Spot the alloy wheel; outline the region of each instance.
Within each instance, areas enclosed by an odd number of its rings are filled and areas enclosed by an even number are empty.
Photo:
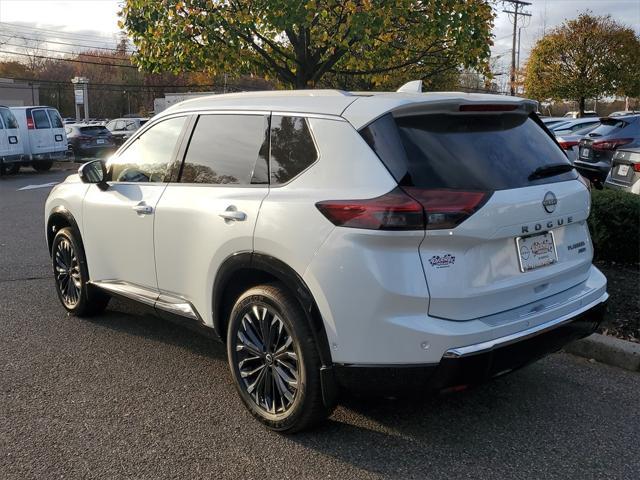
[[[80,267],[74,247],[68,239],[64,238],[56,245],[55,256],[55,266],[54,264],[56,282],[61,296],[64,303],[68,308],[74,308],[78,303],[80,299],[81,289],[81,278]]]
[[[236,335],[236,364],[241,380],[241,386],[256,405],[262,410],[270,414],[282,414],[288,411],[295,401],[299,387],[299,363],[293,338],[281,318],[267,306],[260,304],[252,306],[243,316]]]

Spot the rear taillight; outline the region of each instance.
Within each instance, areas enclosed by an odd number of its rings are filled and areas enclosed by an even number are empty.
[[[640,172],[640,163],[634,163],[633,166],[633,170],[636,172]]]
[[[573,147],[578,145],[580,143],[577,141],[561,141],[559,142],[558,142],[560,146],[563,150],[571,150]]]
[[[449,229],[454,228],[475,213],[487,201],[491,194],[489,192],[475,191],[467,191],[436,189],[423,189],[412,187],[403,187],[406,192],[421,203],[424,209],[427,229]]]
[[[77,137],[78,140],[82,142],[91,141],[92,139],[92,137],[91,136],[81,135]]]
[[[631,138],[623,138],[619,139],[615,139],[598,141],[593,142],[591,148],[594,150],[603,151],[610,150],[614,150],[620,146],[625,145],[632,142],[634,140]]]
[[[34,129],[35,129],[35,126],[34,121],[30,113],[28,114],[27,115],[27,127],[29,130]]]
[[[316,205],[320,212],[336,226],[377,230],[413,230],[454,228],[478,210],[491,195],[486,192],[473,192],[449,190],[430,190],[411,187],[398,187],[386,194],[372,199],[354,200],[334,200],[318,202]]]
[[[352,200],[334,200],[318,202],[316,206],[324,216],[337,226],[377,230],[424,230],[424,214],[422,206],[399,188],[395,188],[394,190],[384,195],[372,199]]]

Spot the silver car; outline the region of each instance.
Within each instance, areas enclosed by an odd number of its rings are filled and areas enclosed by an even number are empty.
[[[612,167],[606,179],[605,183],[605,187],[623,190],[636,194],[640,194],[640,148],[630,148],[617,150],[612,159]]]
[[[579,143],[582,138],[601,124],[598,122],[590,125],[574,132],[556,136],[556,139],[568,157],[572,164],[578,157],[578,153]]]

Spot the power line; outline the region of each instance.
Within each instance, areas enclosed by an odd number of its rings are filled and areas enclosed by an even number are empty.
[[[510,94],[515,96],[516,70],[516,40],[518,33],[518,16],[531,17],[531,13],[526,13],[518,10],[530,5],[532,3],[519,0],[501,0],[505,3],[509,3],[513,5],[515,11],[503,10],[504,13],[514,14],[513,28],[512,51],[510,83]]]
[[[104,50],[118,52],[122,50],[116,48],[95,46],[82,44],[63,42],[41,38],[27,37],[18,32],[14,35],[3,33],[1,35],[10,38],[18,38],[26,40],[35,41],[51,44],[55,44],[93,49],[100,50]]]
[[[85,39],[90,42],[108,44],[117,41],[106,36],[88,35],[71,32],[41,28],[37,27],[14,24],[7,22],[0,22],[0,25],[6,28],[11,28],[15,30],[24,31],[31,33],[35,30],[36,31],[46,32],[50,34],[52,33],[64,38],[67,37],[78,39]]]
[[[32,49],[35,51],[44,51],[62,54],[84,56],[88,57],[104,59],[117,60],[122,61],[127,59],[125,58],[106,55],[102,55],[94,54],[83,52],[72,52],[50,49],[38,46],[32,47],[24,45],[20,45],[4,42],[5,43],[0,43],[0,45],[4,46],[8,46],[26,49]]]
[[[24,56],[32,58],[38,58],[43,59],[70,62],[74,63],[85,64],[97,65],[105,67],[115,67],[124,68],[139,69],[133,65],[129,65],[115,64],[95,62],[64,58],[60,57],[54,57],[39,55],[33,55],[25,53],[15,52],[3,50],[0,50],[0,54],[1,53],[12,55]]]

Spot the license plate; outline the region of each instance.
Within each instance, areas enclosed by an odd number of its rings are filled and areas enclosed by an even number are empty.
[[[584,147],[580,149],[580,156],[583,157],[587,158],[589,157],[590,149],[585,147]]]
[[[626,176],[628,173],[629,169],[629,165],[619,165],[618,168],[617,174],[620,176]]]
[[[537,235],[516,238],[516,243],[518,254],[519,264],[521,272],[525,272],[548,265],[553,264],[557,262],[557,255],[554,237],[552,232],[547,232]]]
[[[105,140],[103,139],[97,139],[96,142],[98,144],[104,144],[105,142]]]

